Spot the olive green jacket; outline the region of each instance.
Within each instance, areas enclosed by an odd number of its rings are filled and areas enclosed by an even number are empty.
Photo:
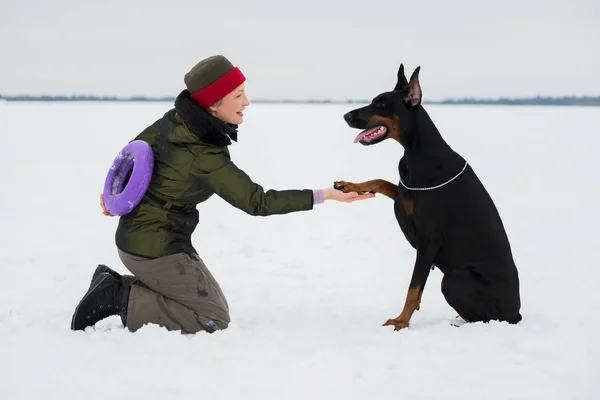
[[[136,208],[126,215],[121,216],[116,233],[116,245],[121,250],[134,255],[155,258],[182,252],[197,253],[191,242],[191,236],[199,222],[199,213],[195,206],[205,201],[215,193],[233,206],[252,215],[266,216],[313,209],[313,190],[265,190],[231,161],[228,146],[237,136],[236,127],[222,122],[190,102],[189,98],[180,95],[174,108],[135,138],[149,142],[154,152],[154,171],[147,193]],[[187,209],[181,210],[184,205]]]

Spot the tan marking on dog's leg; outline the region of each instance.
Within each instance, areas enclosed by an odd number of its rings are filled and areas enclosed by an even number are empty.
[[[380,193],[389,198],[395,199],[397,190],[397,186],[387,181],[381,179],[372,180],[360,183],[354,183],[342,181],[336,181],[334,184],[334,188],[344,191],[346,193],[354,191],[358,193]]]
[[[466,321],[464,322],[471,323],[471,320],[467,318],[462,316],[462,315],[459,314],[459,318],[460,317],[464,320]]]
[[[418,301],[417,305],[415,309],[416,311],[420,310],[421,299],[422,297],[423,292],[423,288],[421,288],[418,294],[418,298],[417,301]]]
[[[378,184],[377,185],[375,189],[375,193],[380,193],[385,196],[393,200],[395,200],[397,191],[397,185],[391,183],[387,181],[382,179],[379,179],[374,181]]]
[[[394,319],[389,319],[382,325],[385,326],[391,325],[394,326],[394,330],[399,330],[408,327],[411,318],[414,311],[418,308],[419,304],[420,297],[422,293],[420,285],[409,289],[407,295],[405,304],[403,309],[399,316]]]

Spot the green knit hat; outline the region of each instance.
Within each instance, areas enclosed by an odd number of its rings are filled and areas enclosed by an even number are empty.
[[[227,58],[222,55],[215,55],[201,61],[197,64],[185,75],[184,80],[186,86],[192,97],[201,107],[206,108],[211,106],[241,85],[245,81],[245,77],[238,68],[234,66]]]

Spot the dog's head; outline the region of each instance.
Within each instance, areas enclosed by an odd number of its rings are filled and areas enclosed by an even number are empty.
[[[402,63],[398,71],[398,79],[396,85],[392,91],[382,93],[375,97],[369,105],[351,111],[345,114],[344,118],[350,127],[363,130],[354,141],[366,145],[376,144],[388,138],[396,139],[401,144],[405,143],[405,135],[410,129],[414,110],[421,106],[422,93],[418,77],[420,68],[416,68],[408,82],[405,76]]]

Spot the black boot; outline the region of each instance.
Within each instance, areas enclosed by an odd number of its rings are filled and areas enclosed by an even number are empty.
[[[115,279],[120,280],[122,277],[119,273],[113,270],[107,266],[103,264],[99,264],[96,268],[94,272],[91,281],[92,283],[96,277],[102,273],[108,273],[114,277]],[[90,284],[90,289],[91,287],[91,282]]]
[[[116,315],[120,315],[124,325],[126,322],[126,316],[129,299],[129,294],[131,286],[131,281],[122,282],[110,274],[105,272],[99,274],[92,282],[90,289],[84,296],[75,310],[72,319],[71,330],[83,330],[87,327],[95,325],[99,321],[110,316]]]

